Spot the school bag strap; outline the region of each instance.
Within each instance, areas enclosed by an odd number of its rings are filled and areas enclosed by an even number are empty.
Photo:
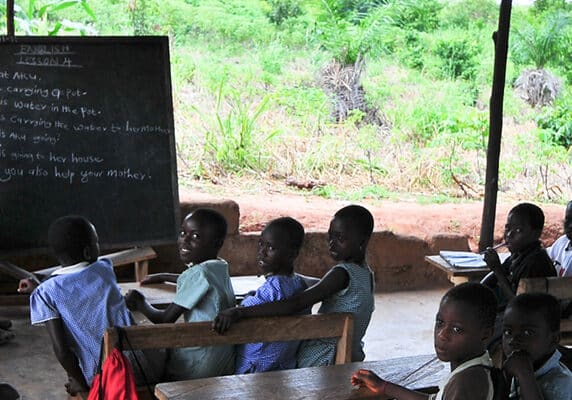
[[[496,367],[492,367],[484,365],[476,365],[470,368],[481,367],[486,369],[489,371],[491,379],[493,386],[493,400],[506,400],[509,398],[510,388],[508,381],[502,370]]]
[[[139,360],[135,351],[129,341],[128,336],[123,327],[116,327],[118,334],[118,348],[123,352],[123,341],[127,342],[128,349],[131,353],[139,370],[140,374],[149,393],[150,398],[154,400],[158,400],[156,396],[155,396],[147,378],[144,370]]]
[[[104,346],[103,339],[101,345],[100,356],[96,374],[89,392],[88,400],[138,400],[133,371],[133,367],[128,359],[123,353],[124,343],[127,343],[129,349],[145,383],[151,399],[156,399],[146,377],[145,373],[137,356],[131,345],[123,328],[116,327],[118,334],[118,341],[107,358],[103,362]]]

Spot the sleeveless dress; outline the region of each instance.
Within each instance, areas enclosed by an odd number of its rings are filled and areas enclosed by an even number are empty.
[[[352,362],[361,361],[365,358],[362,339],[369,324],[374,307],[374,277],[373,273],[367,264],[360,265],[352,263],[341,263],[332,268],[343,268],[349,276],[349,282],[347,287],[322,301],[318,313],[348,312],[353,314],[354,320],[354,326],[352,346]],[[298,351],[297,360],[297,367],[303,367],[321,366],[334,364],[336,351],[336,339],[332,338],[303,341]]]

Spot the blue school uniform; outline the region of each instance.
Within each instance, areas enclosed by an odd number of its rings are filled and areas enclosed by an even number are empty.
[[[52,277],[41,284],[31,293],[30,304],[31,323],[35,325],[43,323],[49,320],[60,318],[65,328],[66,337],[79,361],[79,365],[88,384],[91,384],[98,365],[102,338],[106,329],[115,326],[128,326],[132,325],[131,315],[120,292],[111,263],[108,259],[101,259],[91,264],[85,262],[60,269]]]
[[[318,313],[348,312],[353,314],[354,324],[352,347],[352,362],[361,361],[365,358],[362,339],[369,324],[374,308],[374,277],[373,273],[367,264],[360,265],[352,263],[341,263],[332,268],[343,268],[349,276],[348,287],[323,300]],[[299,367],[321,366],[334,364],[336,351],[336,340],[332,338],[303,341],[299,349],[297,357]]]
[[[300,341],[289,341],[287,342],[255,343],[238,346],[235,373],[238,374],[260,372],[276,370],[292,369],[296,367],[296,355]],[[290,275],[276,275],[268,276],[265,283],[258,288],[254,296],[248,296],[243,300],[242,305],[246,307],[264,303],[276,301],[288,298],[306,289],[307,285],[300,276],[294,274]],[[311,309],[307,309],[301,314],[309,314]]]
[[[565,365],[560,362],[561,354],[557,349],[553,354],[539,369],[535,371],[534,375],[543,395],[544,400],[572,400],[572,373]],[[513,379],[511,385],[510,399],[520,399],[520,388],[517,381]]]

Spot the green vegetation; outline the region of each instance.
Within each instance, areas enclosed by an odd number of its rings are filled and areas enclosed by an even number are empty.
[[[407,191],[423,202],[439,202],[482,197],[485,170],[488,127],[488,107],[493,68],[494,48],[491,34],[497,29],[499,8],[492,0],[61,0],[16,0],[17,34],[169,35],[171,46],[171,59],[180,184],[195,185],[205,181],[232,182],[256,178],[284,185],[286,180],[321,182],[311,191],[324,197],[351,199],[394,199]],[[572,199],[572,186],[569,149],[572,144],[572,23],[572,4],[561,0],[537,0],[532,7],[513,7],[504,112],[505,117],[499,188],[504,195],[519,199],[561,201]],[[523,72],[544,69],[553,79],[555,97],[545,105],[529,106],[511,86],[522,81]],[[0,0],[0,28],[6,30],[6,0]]]

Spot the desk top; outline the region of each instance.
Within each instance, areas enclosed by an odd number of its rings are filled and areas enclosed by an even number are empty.
[[[174,301],[176,289],[176,284],[172,283],[159,283],[144,285],[140,285],[139,282],[127,282],[123,283],[118,283],[122,294],[125,295],[128,290],[134,289],[141,292],[149,303],[155,306],[166,306]],[[242,295],[248,293],[249,291],[258,289],[266,280],[263,276],[250,275],[248,276],[239,276],[231,277],[231,282],[235,295]]]
[[[360,362],[320,367],[307,368],[242,375],[235,375],[158,384],[155,388],[155,395],[161,400],[204,399],[230,400],[235,399],[271,399],[275,400],[310,399],[345,400],[377,397],[369,390],[352,387],[350,380],[352,373],[359,368],[370,369],[382,377],[410,388],[423,388],[437,386],[450,372],[449,365],[438,360],[434,355],[424,355],[377,361]]]
[[[439,255],[433,255],[431,256],[426,256],[425,259],[428,263],[446,272],[449,278],[452,276],[457,277],[457,276],[480,279],[485,276],[491,270],[487,267],[473,268],[457,268],[452,266]]]

